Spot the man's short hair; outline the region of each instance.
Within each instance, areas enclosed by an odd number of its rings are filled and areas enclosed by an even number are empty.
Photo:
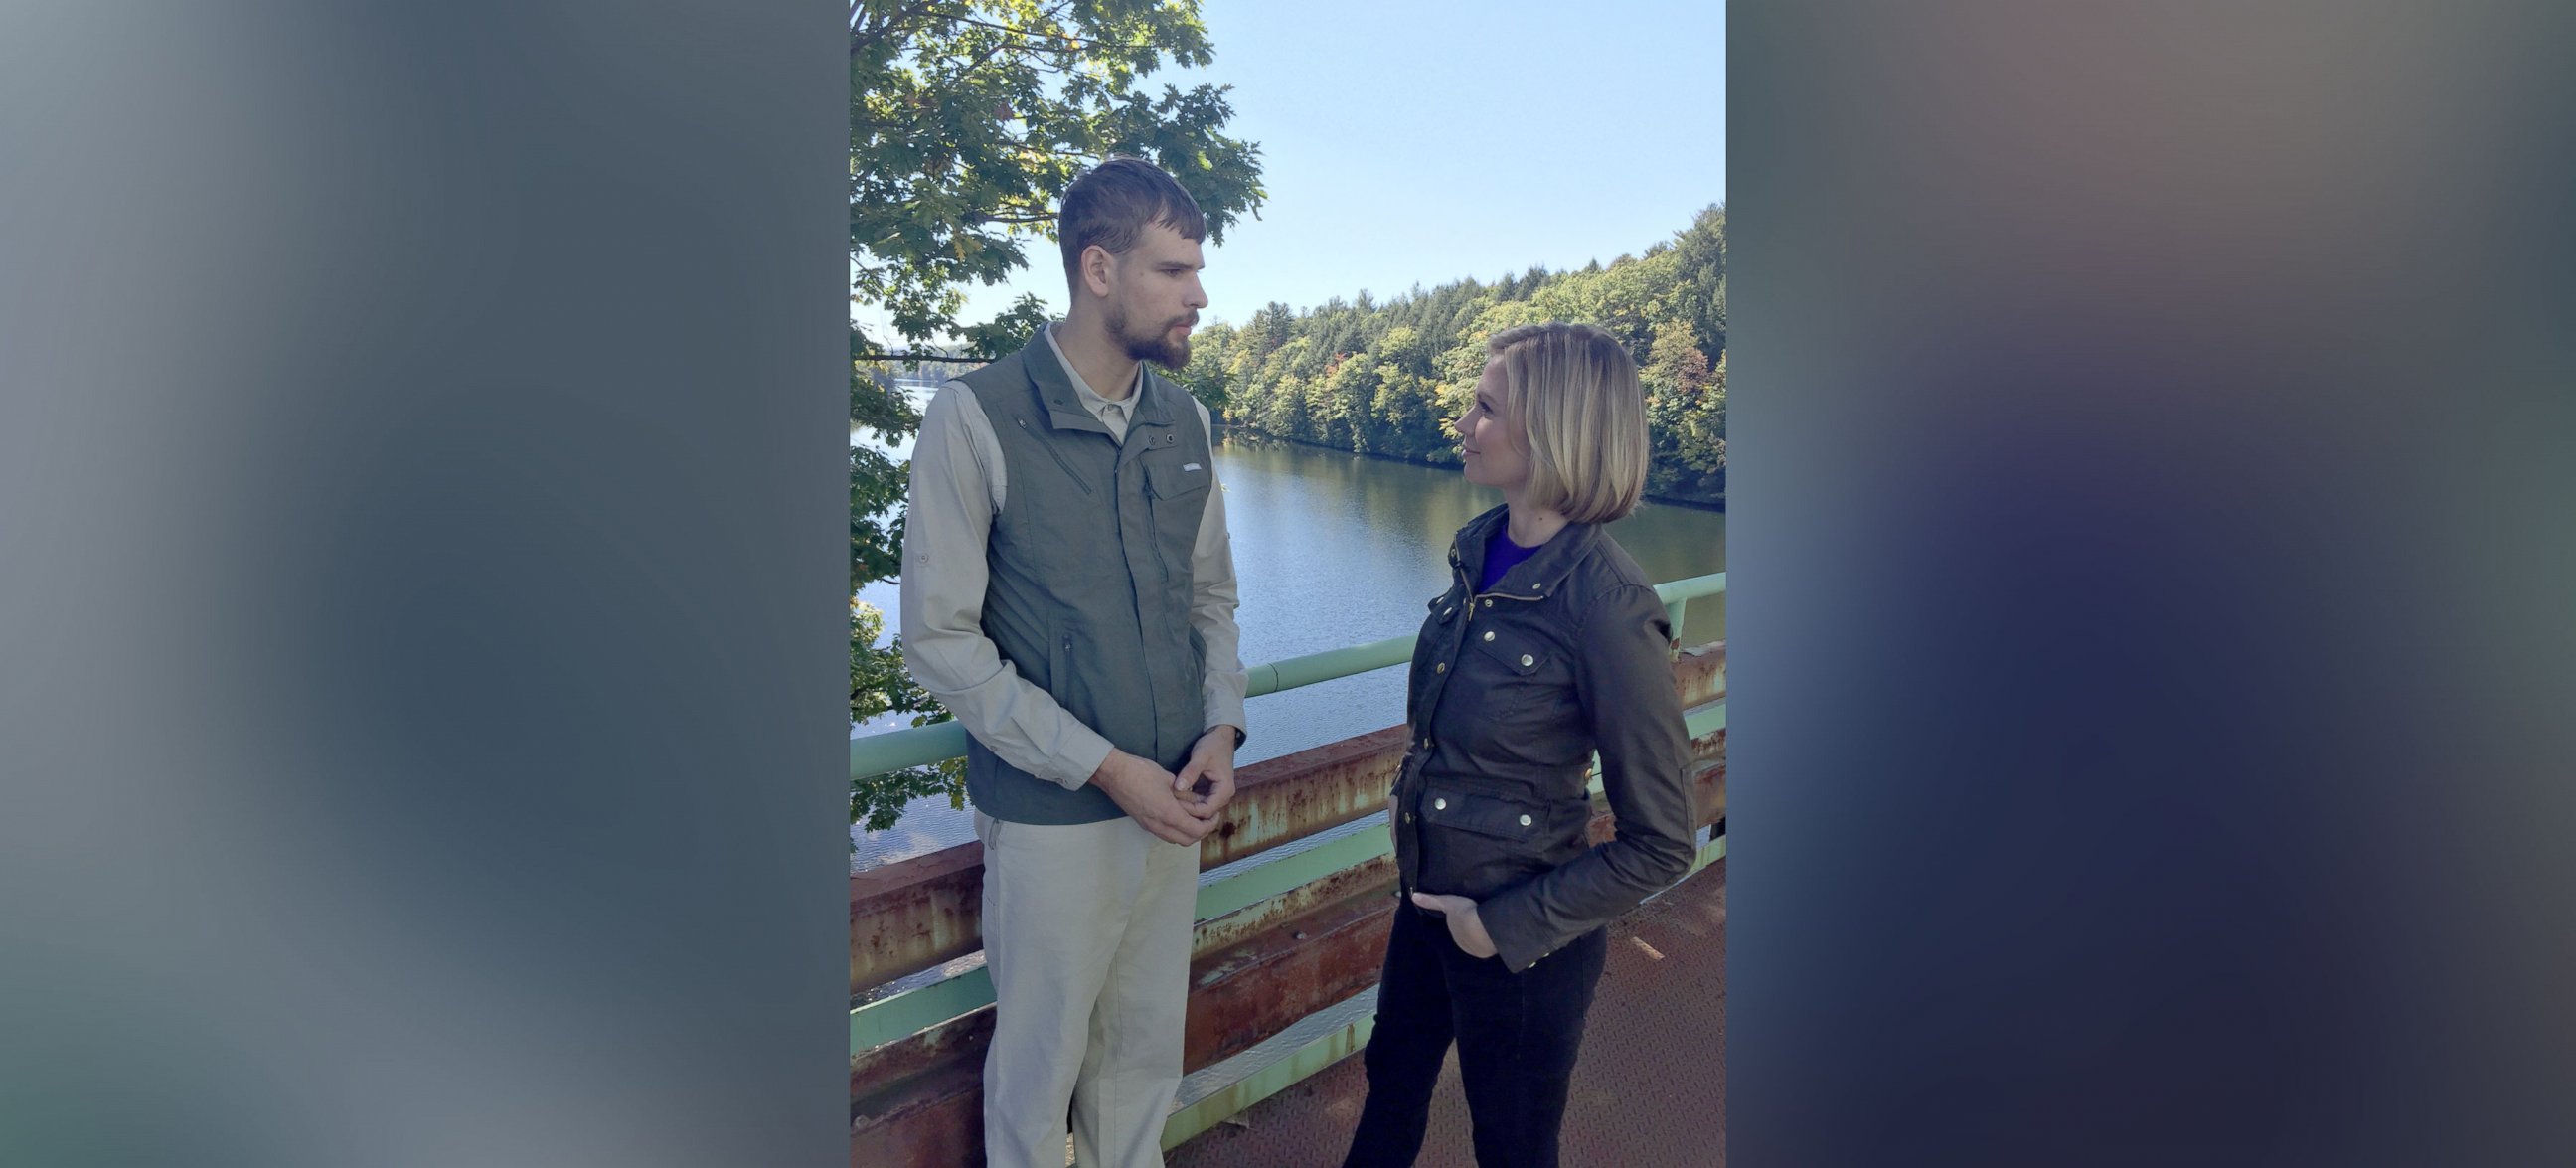
[[[1160,224],[1193,241],[1206,238],[1207,220],[1191,195],[1162,169],[1135,157],[1113,156],[1075,179],[1063,194],[1057,228],[1069,287],[1079,291],[1081,257],[1090,246],[1098,245],[1115,257],[1132,250],[1147,225]]]
[[[1553,322],[1510,327],[1488,338],[1488,358],[1499,365],[1504,409],[1521,423],[1529,444],[1532,475],[1524,499],[1534,506],[1557,509],[1575,523],[1606,523],[1629,515],[1641,497],[1650,455],[1641,386],[1635,361],[1614,335],[1591,325]]]

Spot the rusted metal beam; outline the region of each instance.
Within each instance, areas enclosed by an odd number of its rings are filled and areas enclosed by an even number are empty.
[[[1237,772],[1237,793],[1220,825],[1201,844],[1202,871],[1358,819],[1381,809],[1404,750],[1405,729],[1398,726],[1246,766]],[[871,987],[965,956],[980,948],[981,846],[969,843],[851,876],[851,991],[854,997]]]
[[[1726,761],[1725,750],[1726,730],[1720,729],[1692,742],[1692,756],[1699,761],[1692,773],[1697,826],[1709,826],[1723,821],[1726,813]]]
[[[1236,946],[1275,926],[1309,914],[1358,893],[1392,888],[1397,874],[1393,856],[1381,856],[1308,883],[1290,891],[1198,925],[1193,933],[1193,960]]]
[[[1374,982],[1384,950],[1395,873],[1391,860],[1381,858],[1201,926],[1196,941],[1186,1066],[1194,1070],[1231,1055]],[[969,1162],[953,1158],[970,1147],[980,1153],[980,1067],[991,1038],[995,1009],[988,1005],[905,1039],[855,1054],[851,1064],[853,1164],[925,1165]]]
[[[980,843],[970,842],[850,876],[850,977],[853,996],[873,987],[980,950],[980,905],[983,875]]]
[[[982,1163],[983,1151],[981,1068],[993,1029],[994,1009],[987,1006],[900,1042],[886,1044],[853,1058],[851,1074],[852,1122],[850,1161],[852,1168],[915,1168]]]
[[[1343,897],[1193,963],[1193,984],[1185,1029],[1184,1070],[1195,1071],[1243,1051],[1310,1014],[1339,1002],[1375,983],[1382,966],[1395,903],[1392,869],[1381,884],[1353,886]]]
[[[984,1163],[980,1064],[972,1066],[973,1073],[950,1092],[921,1094],[913,1108],[881,1121],[854,1121],[850,1143],[850,1168],[946,1168]]]
[[[898,1086],[940,1077],[937,1073],[970,1053],[978,1058],[989,1041],[995,1012],[989,1004],[898,1041],[886,1043],[852,1056],[851,1069],[854,1104]],[[890,1109],[863,1109],[854,1106],[854,1118],[885,1115]]]
[[[1721,641],[1679,651],[1673,664],[1674,678],[1681,705],[1686,709],[1702,705],[1722,695],[1725,691],[1726,642]]]
[[[1237,770],[1236,793],[1215,829],[1201,843],[1203,871],[1380,811],[1406,751],[1406,727],[1398,725],[1241,767]]]
[[[1388,888],[1352,889],[1342,898],[1194,963],[1183,1066],[1192,1072],[1236,1054],[1296,1021],[1364,989],[1378,978],[1394,907]],[[994,1007],[987,1006],[907,1040],[886,1044],[852,1059],[852,1166],[924,1168],[977,1162],[981,1155],[981,1066],[991,1038]]]

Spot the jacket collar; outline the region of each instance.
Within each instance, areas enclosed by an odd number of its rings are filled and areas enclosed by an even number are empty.
[[[1023,349],[1023,361],[1054,430],[1075,429],[1107,434],[1107,427],[1083,405],[1080,393],[1058,355],[1057,345],[1043,332]],[[1129,412],[1129,429],[1145,425],[1170,425],[1170,389],[1150,366],[1140,366],[1141,374]]]
[[[1598,525],[1569,522],[1526,560],[1508,570],[1489,593],[1523,599],[1538,599],[1559,591],[1566,576],[1590,554],[1599,537]],[[1483,565],[1492,536],[1508,521],[1508,505],[1499,505],[1469,521],[1455,536],[1449,558],[1461,581],[1473,592],[1482,575]]]

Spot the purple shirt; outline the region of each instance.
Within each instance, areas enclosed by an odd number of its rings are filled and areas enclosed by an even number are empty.
[[[1492,590],[1501,577],[1513,567],[1529,559],[1539,549],[1522,547],[1511,541],[1507,534],[1507,525],[1497,524],[1490,538],[1482,570],[1482,575],[1477,591],[1483,592]]]

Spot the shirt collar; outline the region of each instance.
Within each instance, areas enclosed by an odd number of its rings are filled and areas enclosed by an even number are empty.
[[[1057,322],[1049,322],[1042,331],[1051,350],[1074,388],[1081,405],[1096,417],[1106,408],[1115,408],[1131,414],[1143,390],[1144,367],[1140,361],[1136,374],[1137,380],[1131,387],[1129,396],[1123,401],[1112,401],[1097,394],[1062,351],[1054,336]]]

